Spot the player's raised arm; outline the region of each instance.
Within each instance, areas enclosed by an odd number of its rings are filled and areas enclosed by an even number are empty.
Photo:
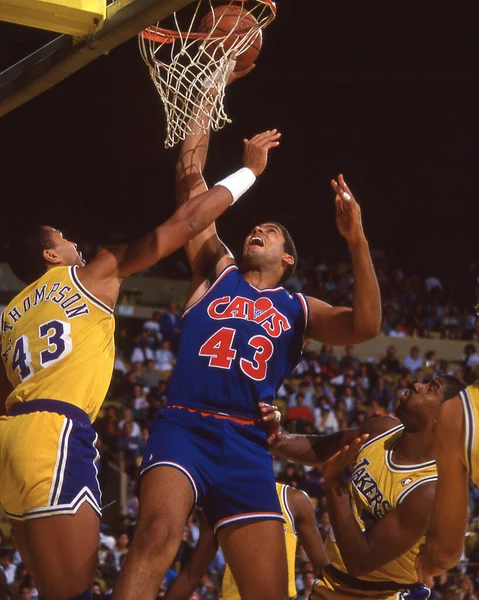
[[[219,182],[209,190],[193,197],[179,207],[170,219],[131,244],[122,245],[112,250],[104,250],[87,266],[79,270],[79,278],[88,290],[110,306],[114,306],[117,298],[120,283],[127,276],[145,269],[177,250],[210,225],[253,184],[255,180],[265,169],[269,150],[278,145],[276,133],[268,131],[245,142],[244,167],[235,173]]]
[[[392,417],[386,416],[367,420],[358,428],[347,429],[330,435],[309,435],[291,434],[278,430],[273,433],[269,432],[269,443],[272,454],[277,455],[299,464],[315,466],[321,465],[343,447],[359,436],[368,435],[372,439],[399,424],[398,420]],[[263,420],[270,423],[270,406],[263,403],[261,408]]]
[[[180,206],[190,199],[204,192],[208,189],[203,173],[207,158],[210,135],[210,128],[205,132],[198,124],[195,117],[201,113],[209,112],[208,103],[213,107],[214,99],[207,94],[203,94],[198,100],[198,105],[189,124],[189,133],[181,145],[176,167],[176,192],[177,206]],[[227,248],[218,237],[214,221],[203,231],[189,240],[185,246],[185,250],[192,270],[192,280],[188,297],[188,303],[194,302],[197,296],[201,296],[207,288],[211,280],[229,264],[234,262],[233,257]],[[255,65],[251,66],[243,72],[232,72],[229,80],[229,84],[250,72]],[[235,62],[231,60],[231,69],[235,67]]]
[[[332,180],[331,185],[336,194],[335,200],[336,206],[336,221],[339,232],[347,240],[352,262],[354,279],[353,302],[353,308],[333,307],[316,299],[308,297],[309,313],[309,322],[307,332],[308,337],[327,344],[338,345],[356,344],[374,337],[379,334],[381,323],[381,309],[379,288],[370,255],[368,243],[363,231],[360,208],[351,191],[346,184],[342,175],[338,175],[338,182]]]
[[[420,578],[426,581],[431,577],[437,575],[454,566],[460,561],[464,546],[468,514],[469,491],[467,470],[465,464],[464,447],[465,432],[464,413],[461,398],[458,396],[443,403],[440,409],[435,432],[435,443],[434,450],[438,473],[438,482],[429,529],[427,533],[425,546],[422,548],[416,564]]]

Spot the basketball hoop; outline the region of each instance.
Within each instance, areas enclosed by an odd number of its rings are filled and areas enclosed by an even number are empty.
[[[224,105],[225,87],[238,57],[249,50],[264,28],[276,17],[276,7],[273,0],[226,0],[220,4],[231,7],[234,15],[234,26],[226,30],[221,28],[222,19],[231,21],[232,17],[217,16],[215,12],[219,0],[197,0],[191,13],[185,10],[173,14],[171,30],[158,25],[149,27],[139,34],[140,52],[149,69],[150,75],[164,105],[167,124],[165,147],[172,147],[191,133],[193,123],[206,133],[210,125],[213,130],[219,130],[227,123],[231,122],[225,111]],[[208,31],[201,31],[204,22],[208,22]]]

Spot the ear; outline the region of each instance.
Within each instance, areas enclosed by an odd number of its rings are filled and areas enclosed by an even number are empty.
[[[49,248],[51,249],[47,249],[43,250],[43,257],[46,262],[50,265],[58,265],[62,264],[61,260],[59,255],[54,248]]]
[[[294,265],[294,257],[290,255],[285,253],[282,258],[283,263],[286,267],[287,264],[289,266]]]

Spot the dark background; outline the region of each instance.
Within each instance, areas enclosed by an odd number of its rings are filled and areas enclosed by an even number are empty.
[[[283,133],[282,146],[272,154],[269,169],[246,197],[222,218],[219,229],[224,240],[236,250],[252,223],[268,219],[281,220],[291,231],[301,255],[328,260],[347,255],[346,247],[336,230],[329,179],[343,171],[362,207],[366,232],[374,249],[384,250],[391,264],[426,274],[460,274],[477,255],[478,201],[477,191],[479,70],[479,44],[473,16],[453,7],[421,13],[413,4],[385,3],[377,11],[370,5],[337,2],[330,6],[318,0],[278,0],[278,19],[265,31],[263,50],[254,73],[228,89],[227,108],[234,123],[213,136],[206,176],[211,185],[241,165],[242,138],[275,126]],[[170,216],[174,208],[174,166],[177,150],[164,150],[164,122],[162,106],[133,40],[91,64],[55,88],[0,120],[1,160],[1,237],[34,219],[62,228],[77,241],[108,242],[132,237]],[[0,68],[4,68],[51,38],[51,34],[0,23]]]

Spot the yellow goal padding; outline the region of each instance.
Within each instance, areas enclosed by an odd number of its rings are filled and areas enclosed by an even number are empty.
[[[85,37],[92,34],[102,27],[106,13],[106,0],[0,0],[0,20],[23,25],[71,35],[77,37]]]

